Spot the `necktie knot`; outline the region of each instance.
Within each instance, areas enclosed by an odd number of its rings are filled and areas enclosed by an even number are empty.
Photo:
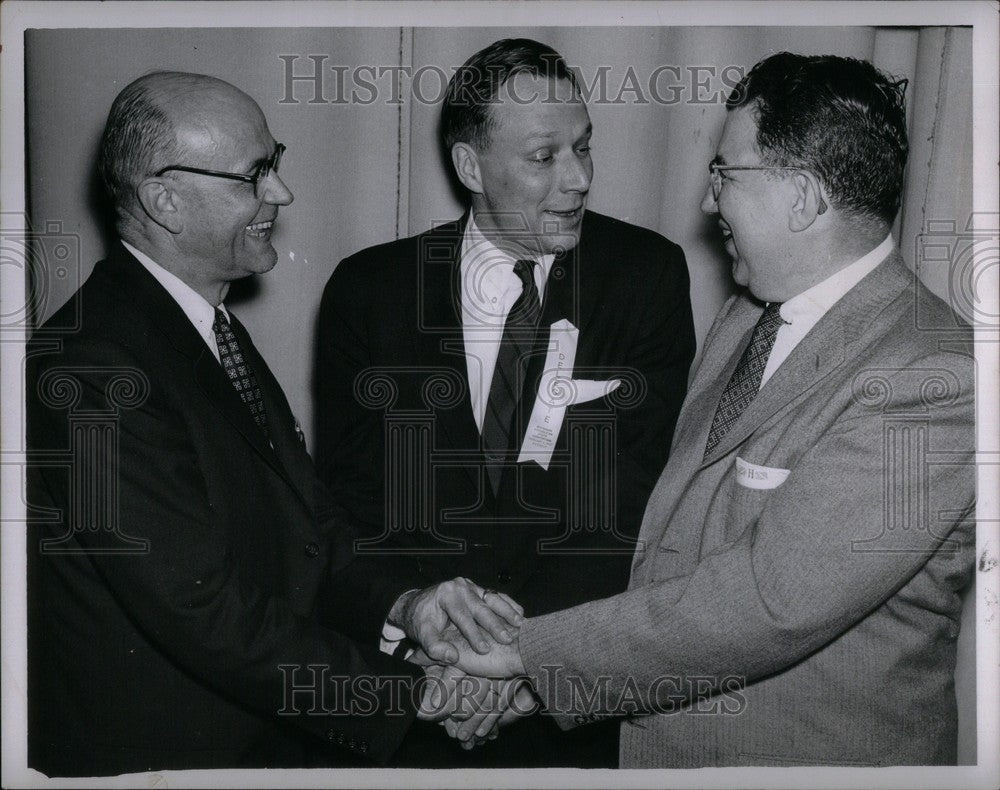
[[[786,322],[779,313],[783,303],[773,302],[769,302],[766,306],[761,316],[758,321],[758,326],[763,330],[769,332],[776,332]]]
[[[528,288],[529,284],[534,284],[533,269],[537,262],[532,259],[520,259],[515,261],[513,270],[515,275],[519,278],[524,288]]]
[[[216,335],[231,328],[225,315],[219,307],[215,307],[214,310],[215,315],[212,327],[213,331]]]

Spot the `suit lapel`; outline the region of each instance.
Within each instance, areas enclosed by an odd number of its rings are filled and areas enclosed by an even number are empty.
[[[554,260],[546,281],[537,333],[530,353],[512,430],[511,443],[515,450],[520,450],[534,406],[541,377],[544,372],[551,339],[551,325],[565,318],[576,324],[576,306],[574,302],[575,289],[571,280],[578,276],[578,269],[566,253],[560,253]]]
[[[233,425],[254,451],[288,483],[292,484],[278,459],[219,364],[181,308],[173,298],[140,263],[119,244],[115,244],[106,260],[110,286],[126,298],[129,309],[134,309],[134,305],[141,305],[141,315],[159,331],[171,346],[191,361],[194,378],[209,401],[229,423]],[[266,367],[261,360],[255,366],[255,371]],[[247,337],[244,331],[240,339],[241,345]]]
[[[809,332],[765,384],[731,429],[703,461],[707,465],[724,456],[745,440],[765,421],[795,400],[804,396],[828,374],[843,363],[855,341],[868,330],[882,311],[903,289],[908,281],[900,269],[902,265],[898,253],[894,252],[834,305]],[[720,398],[724,382],[717,392]],[[717,406],[718,398],[712,401]]]
[[[537,397],[539,382],[544,371],[550,344],[552,324],[567,319],[580,331],[581,344],[592,313],[599,308],[604,292],[599,278],[606,271],[614,271],[613,265],[594,265],[595,260],[609,263],[613,260],[610,254],[598,248],[602,241],[584,230],[579,245],[569,250],[562,250],[556,254],[546,280],[538,332],[526,373],[524,385],[517,410],[518,420],[515,424],[516,448],[520,447]],[[575,367],[580,368],[580,355],[578,351]],[[584,217],[584,228],[589,227]],[[586,373],[579,376],[586,379]]]
[[[244,354],[253,368],[263,397],[268,420],[269,446],[263,434],[250,417],[249,411],[238,397],[239,405],[249,419],[244,425],[248,440],[257,443],[266,460],[275,460],[278,464],[271,464],[275,469],[298,494],[303,503],[311,508],[315,493],[301,485],[315,478],[315,471],[299,437],[292,428],[295,422],[279,384],[256,348],[246,329],[234,314],[230,313],[232,330],[236,335]]]
[[[753,328],[761,312],[761,307],[744,293],[737,297],[705,351],[700,365],[693,379],[679,419],[669,460],[650,498],[640,530],[639,540],[643,550],[636,552],[631,585],[640,584],[651,565],[644,561],[658,549],[672,514],[682,495],[701,469],[728,454],[774,414],[808,392],[829,373],[858,351],[859,343],[878,321],[878,316],[909,283],[908,272],[898,253],[894,253],[839,301],[798,345],[766,384],[738,421],[706,459],[704,452],[711,423],[721,395],[750,339]],[[702,524],[678,525],[688,530],[690,538],[700,532]]]
[[[456,383],[462,393],[460,401],[454,405],[435,408],[435,425],[442,439],[454,450],[473,452],[480,451],[480,437],[473,414],[468,382],[468,371],[462,323],[460,260],[461,243],[468,218],[468,212],[462,219],[431,231],[427,237],[428,243],[418,250],[418,286],[420,290],[416,330],[413,334],[414,352],[412,358],[433,372],[444,370]],[[477,464],[464,464],[472,484],[479,486],[479,469]],[[434,254],[424,253],[433,247]]]

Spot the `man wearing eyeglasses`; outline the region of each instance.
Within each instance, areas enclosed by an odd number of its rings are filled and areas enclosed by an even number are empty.
[[[279,210],[294,198],[277,172],[282,154],[257,103],[230,84],[202,75],[157,72],[134,81],[116,98],[105,128],[98,165],[114,201],[119,239],[76,296],[37,331],[29,344],[27,377],[28,447],[42,462],[29,470],[28,611],[28,765],[52,776],[102,775],[151,770],[382,763],[392,754],[425,697],[419,686],[423,671],[379,651],[379,635],[387,618],[443,664],[455,649],[438,636],[449,619],[478,644],[485,632],[498,640],[519,617],[508,601],[460,578],[421,589],[415,564],[383,562],[376,571],[353,558],[353,526],[316,477],[281,388],[225,300],[232,281],[271,270],[278,260],[270,238]]]
[[[515,645],[497,645],[489,656],[466,654],[460,663],[466,671],[497,676],[529,675],[549,712],[567,729],[608,717],[625,718],[620,730],[622,767],[653,767],[955,764],[957,717],[953,677],[962,591],[972,577],[974,548],[975,452],[971,331],[905,267],[889,232],[900,204],[907,145],[903,88],[861,60],[779,54],[759,62],[733,91],[702,208],[718,222],[740,291],[725,304],[712,327],[680,417],[670,456],[646,509],[627,593],[525,621]]]

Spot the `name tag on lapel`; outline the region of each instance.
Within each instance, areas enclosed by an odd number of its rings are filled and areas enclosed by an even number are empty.
[[[737,457],[735,466],[736,482],[746,488],[758,490],[775,489],[782,485],[790,473],[790,470],[780,468],[763,466],[754,464]]]
[[[605,381],[573,378],[579,331],[569,320],[563,319],[550,326],[550,345],[535,401],[518,459],[518,463],[533,461],[544,469],[548,469],[568,406],[594,400],[604,396],[615,390],[622,383],[617,379]]]
[[[579,331],[567,318],[551,324],[549,338],[550,346],[546,357],[544,369],[527,429],[522,442],[518,463],[534,461],[547,471],[562,424],[566,408],[571,402],[572,391],[560,382],[572,378],[578,341]]]

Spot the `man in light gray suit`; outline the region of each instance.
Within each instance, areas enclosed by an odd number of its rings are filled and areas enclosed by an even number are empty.
[[[622,716],[621,767],[948,764],[956,761],[956,708],[953,678],[962,590],[971,578],[974,548],[975,448],[971,331],[905,267],[889,234],[900,200],[907,145],[902,83],[893,83],[866,62],[836,57],[806,57],[782,53],[758,63],[732,93],[703,208],[717,217],[740,291],[724,305],[705,342],[704,354],[681,414],[669,459],[646,509],[627,593],[525,621],[515,645],[495,647],[489,656],[463,655],[466,671],[489,675],[529,675],[543,704],[566,729],[609,716]]]

